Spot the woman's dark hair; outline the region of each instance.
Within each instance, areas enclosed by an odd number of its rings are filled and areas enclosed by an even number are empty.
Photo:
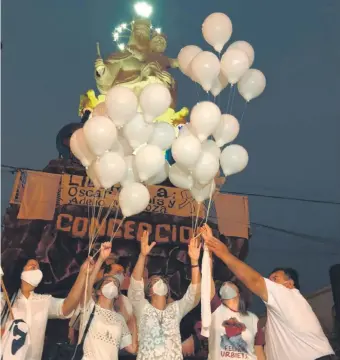
[[[296,289],[300,290],[299,275],[297,271],[295,269],[287,267],[288,268],[281,267],[277,267],[279,268],[275,268],[270,274],[270,275],[278,271],[283,271],[286,276],[289,280],[293,280],[294,286]]]
[[[5,284],[9,299],[12,305],[13,305],[18,292],[21,286],[21,274],[24,268],[29,260],[38,260],[33,257],[29,257],[23,254],[18,257],[19,258],[12,262],[6,266],[4,266],[4,270],[3,283]],[[6,301],[1,312],[1,322],[2,326],[4,326],[8,318],[9,313],[9,309]]]
[[[230,283],[234,285],[238,288],[239,292],[239,307],[238,311],[243,315],[248,315],[248,310],[249,304],[247,291],[245,287],[241,284],[235,281],[227,281],[222,284],[222,287],[224,283]]]

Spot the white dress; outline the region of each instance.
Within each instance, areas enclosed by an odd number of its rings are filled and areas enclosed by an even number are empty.
[[[111,310],[101,308],[101,307],[95,304],[91,299],[89,305],[85,311],[82,321],[87,322],[95,305],[95,309],[93,318],[84,342],[84,360],[118,360],[118,351],[132,344],[132,338],[130,332],[124,319],[121,315]],[[79,339],[82,339],[83,333],[86,327],[86,323],[82,323]]]
[[[137,319],[139,346],[137,360],[183,360],[181,341],[180,324],[183,317],[199,304],[199,297],[200,287],[196,285],[190,285],[186,293],[183,298],[170,304],[163,310],[159,310],[155,308],[145,299],[144,292],[144,285],[143,281],[136,281],[131,276],[131,280],[128,295],[133,307],[134,313]]]

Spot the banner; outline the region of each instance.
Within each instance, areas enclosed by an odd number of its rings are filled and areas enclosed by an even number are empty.
[[[44,275],[42,282],[37,291],[59,297],[65,297],[72,286],[82,263],[88,255],[89,244],[93,241],[93,253],[99,248],[101,242],[112,240],[112,249],[129,277],[139,256],[140,249],[139,242],[144,229],[150,231],[150,240],[158,242],[147,261],[146,270],[147,275],[160,274],[168,276],[172,299],[180,299],[185,292],[190,281],[191,266],[187,251],[187,244],[193,233],[193,229],[203,224],[206,220],[206,209],[204,205],[198,205],[192,198],[189,191],[167,186],[150,186],[150,203],[144,212],[123,220],[118,205],[119,187],[113,187],[107,190],[97,190],[87,177],[65,174],[59,175],[59,187],[56,194],[50,194],[46,184],[51,181],[51,174],[46,181],[43,171],[36,176],[30,172],[23,171],[17,174],[9,206],[4,216],[2,238],[2,265],[5,275],[4,280],[10,296],[16,289],[22,269],[17,268],[22,256],[37,258]],[[225,242],[233,254],[242,259],[246,257],[248,249],[248,231],[249,225],[248,202],[246,197],[223,194],[217,192],[211,204],[208,222],[215,234]],[[198,309],[185,317],[181,325],[182,338],[185,339],[194,333],[193,325],[201,315]],[[49,341],[53,343],[67,339],[67,322],[59,322],[66,327],[62,329],[54,323],[47,332]],[[228,281],[232,276],[223,263],[217,259],[214,263],[214,280]],[[29,183],[34,178],[34,191],[26,191],[26,187]],[[32,214],[39,218],[32,221]],[[39,200],[33,197],[39,194]],[[50,214],[51,206],[55,210]],[[24,209],[19,210],[24,202]],[[21,219],[17,218],[20,211]]]

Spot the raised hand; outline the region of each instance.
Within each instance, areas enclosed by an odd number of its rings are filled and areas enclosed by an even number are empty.
[[[156,242],[153,242],[150,246],[149,243],[149,235],[148,231],[144,230],[141,239],[141,250],[140,254],[145,257],[148,256],[151,251],[156,244]]]
[[[207,246],[208,250],[215,254],[217,257],[221,258],[227,253],[229,253],[229,250],[227,246],[222,242],[218,239],[212,236],[211,237],[207,236],[205,239],[203,235],[203,237],[205,241],[205,245]]]
[[[100,252],[99,257],[103,262],[110,256],[111,252],[112,246],[111,242],[105,242],[101,244]]]
[[[199,238],[192,238],[190,241],[188,248],[188,253],[191,260],[191,262],[199,263],[198,262],[200,256],[201,246],[201,244]]]
[[[214,237],[213,236],[212,229],[206,224],[201,227],[200,232],[205,242],[206,241],[208,240],[206,239],[210,239]]]

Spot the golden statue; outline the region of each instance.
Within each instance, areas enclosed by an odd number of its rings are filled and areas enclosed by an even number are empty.
[[[135,93],[138,96],[145,86],[152,83],[161,83],[168,87],[172,95],[173,100],[172,107],[175,108],[176,98],[176,86],[175,81],[171,75],[167,70],[170,68],[178,68],[178,63],[177,59],[171,59],[164,55],[167,45],[166,37],[162,34],[158,33],[152,29],[150,21],[146,19],[136,19],[132,24],[132,31],[126,49],[112,54],[105,60],[102,59],[99,47],[97,43],[97,58],[95,64],[95,78],[98,89],[100,93],[105,95],[109,89],[116,85],[121,85],[132,89]]]

